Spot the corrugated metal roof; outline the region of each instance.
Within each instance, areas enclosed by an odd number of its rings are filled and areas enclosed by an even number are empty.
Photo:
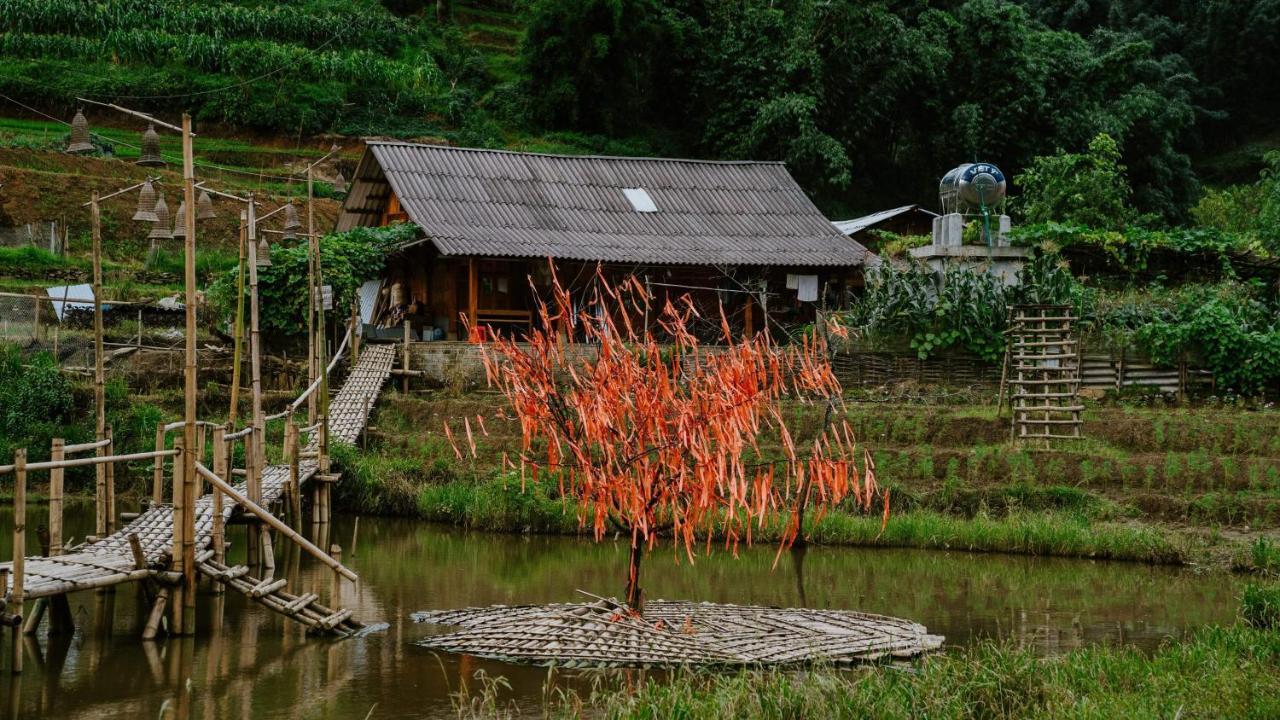
[[[338,230],[376,223],[390,187],[407,213],[442,254],[572,259],[626,263],[854,266],[875,258],[861,245],[840,234],[807,197],[781,163],[551,155],[369,140],[338,223]],[[637,212],[623,191],[642,187],[652,200],[657,212]]]
[[[861,231],[904,213],[918,209],[931,215],[937,214],[920,208],[915,204],[911,204],[892,209],[881,211],[853,219],[838,221],[832,223],[841,233],[847,236]]]

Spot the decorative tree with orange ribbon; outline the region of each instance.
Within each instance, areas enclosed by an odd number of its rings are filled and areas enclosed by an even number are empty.
[[[772,518],[787,517],[779,551],[797,539],[807,505],[821,510],[848,498],[865,512],[882,500],[886,519],[889,494],[878,490],[869,453],[858,450],[848,422],[825,422],[814,438],[799,445],[789,427],[790,406],[798,402],[839,402],[840,388],[827,358],[826,343],[817,333],[780,346],[765,333],[736,340],[721,308],[718,346],[704,347],[690,331],[691,323],[705,321],[687,296],[655,308],[642,283],[630,277],[615,287],[597,270],[592,296],[578,311],[553,272],[549,301],[539,300],[540,321],[523,341],[474,334],[482,349],[488,380],[508,398],[523,432],[519,459],[522,481],[531,474],[534,482],[555,478],[562,495],[579,501],[579,520],[600,539],[608,528],[628,534],[631,544],[626,603],[635,612],[642,610],[641,561],[661,535],[669,535],[692,561],[696,547],[720,536],[734,549]],[[776,436],[782,447],[781,458],[767,459],[758,442],[763,436]],[[661,345],[646,321],[650,319],[667,342]]]

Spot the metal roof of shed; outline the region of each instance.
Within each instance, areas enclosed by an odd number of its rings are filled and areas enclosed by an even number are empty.
[[[936,216],[937,214],[922,208],[916,204],[912,204],[881,211],[860,217],[841,221],[831,221],[835,228],[845,235],[851,235],[902,214],[911,211],[918,210],[932,216]]]
[[[565,156],[369,140],[336,229],[376,224],[392,190],[406,213],[442,254],[568,259],[610,262],[702,265],[857,266],[876,259],[864,246],[840,234],[807,197],[781,163],[588,156]],[[624,190],[644,189],[656,210],[639,212]]]

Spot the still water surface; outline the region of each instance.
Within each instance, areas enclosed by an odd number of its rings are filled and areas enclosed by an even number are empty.
[[[367,517],[338,519],[325,541],[341,544],[345,562],[362,576],[360,584],[343,583],[341,602],[363,620],[389,622],[387,631],[357,639],[334,641],[304,637],[296,626],[234,594],[200,596],[197,637],[146,643],[138,640],[145,609],[140,609],[137,588],[126,585],[113,594],[81,593],[71,596],[78,629],[72,639],[50,639],[42,632],[27,642],[26,672],[15,679],[8,672],[8,632],[0,643],[0,718],[289,718],[382,718],[453,717],[449,694],[478,670],[510,680],[513,699],[521,708],[537,712],[548,676],[547,670],[435,654],[412,643],[433,630],[408,620],[413,610],[574,600],[576,588],[607,595],[620,594],[626,571],[626,542],[468,533],[416,521]],[[663,547],[646,564],[645,586],[650,597],[861,610],[910,618],[947,637],[948,646],[999,637],[1049,655],[1091,643],[1126,644],[1149,648],[1204,624],[1229,623],[1235,618],[1238,582],[1227,576],[1132,564],[925,551],[811,547],[799,564],[787,553],[773,569],[774,548],[757,547],[733,556],[721,550],[691,566]],[[330,597],[333,573],[277,542],[277,576],[290,577],[289,587]],[[78,505],[68,509],[68,536],[82,537],[92,526],[92,506]],[[0,557],[10,558],[12,508],[0,508]],[[28,547],[37,547],[33,529],[44,522],[44,506],[30,510]],[[581,675],[557,675],[559,684],[586,686],[591,680]],[[232,527],[232,561],[243,548],[242,529]]]

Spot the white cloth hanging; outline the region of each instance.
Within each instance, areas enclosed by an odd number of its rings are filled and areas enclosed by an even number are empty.
[[[797,300],[804,302],[816,302],[818,299],[818,275],[799,275],[797,278]]]

